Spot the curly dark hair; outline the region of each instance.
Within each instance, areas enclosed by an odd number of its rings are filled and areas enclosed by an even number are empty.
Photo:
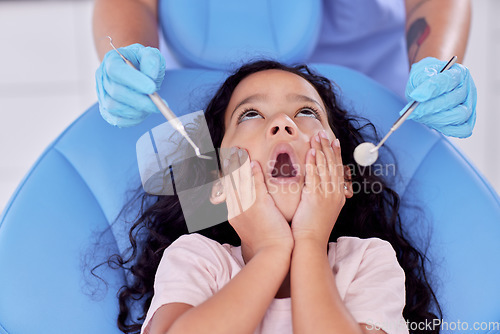
[[[374,126],[366,120],[352,115],[340,107],[336,92],[338,88],[328,79],[315,73],[305,65],[289,66],[271,60],[260,60],[242,66],[223,83],[213,97],[206,108],[205,117],[212,142],[215,148],[219,148],[225,132],[224,117],[228,103],[235,88],[244,78],[256,72],[273,69],[291,72],[302,77],[314,86],[322,99],[328,113],[328,122],[334,133],[341,143],[343,164],[351,167],[352,183],[369,185],[347,200],[337,220],[329,240],[333,242],[342,236],[352,236],[362,238],[376,237],[388,241],[394,249],[399,263],[406,275],[406,305],[403,312],[405,320],[414,323],[431,322],[442,317],[441,309],[427,277],[425,268],[426,256],[415,247],[408,238],[399,214],[401,202],[397,193],[389,187],[388,182],[372,171],[370,167],[360,167],[353,158],[353,152],[356,146],[365,141],[364,134],[368,129],[376,135]],[[182,235],[188,232],[178,196],[157,196],[141,193],[137,200],[141,203],[138,218],[130,229],[129,236],[131,245],[127,256],[115,254],[106,263],[114,268],[118,267],[127,271],[131,280],[119,290],[119,304],[118,327],[125,333],[139,333],[152,299],[155,274],[164,250]],[[228,243],[235,246],[240,245],[240,239],[227,221],[217,225],[197,232],[220,243]],[[207,168],[205,160],[198,159],[191,161],[189,179],[194,184],[201,184],[211,176],[205,176]],[[138,303],[142,313],[134,317],[132,309],[137,309]],[[439,333],[439,326],[433,329],[421,333]],[[435,314],[433,310],[437,310],[439,317]],[[200,140],[200,145],[207,141]],[[193,174],[198,179],[192,180]]]

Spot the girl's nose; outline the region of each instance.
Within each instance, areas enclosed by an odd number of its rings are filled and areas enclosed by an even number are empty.
[[[293,137],[297,136],[298,131],[296,125],[290,118],[290,117],[285,114],[279,114],[274,117],[271,121],[270,126],[268,132],[268,137],[281,136],[288,136]]]

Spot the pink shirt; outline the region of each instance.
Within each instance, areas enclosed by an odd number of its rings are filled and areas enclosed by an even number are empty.
[[[395,252],[389,243],[378,238],[362,239],[354,237],[340,237],[337,242],[329,243],[328,259],[334,273],[339,293],[347,308],[358,323],[366,323],[382,329],[389,334],[408,333],[402,314],[405,303],[405,275],[397,261]],[[199,234],[194,233],[181,236],[165,250],[156,274],[154,286],[154,296],[143,325],[141,333],[149,333],[149,323],[156,310],[167,303],[180,302],[196,306],[208,299],[238,274],[244,265],[240,247],[235,247],[228,244],[221,244]],[[266,334],[292,333],[291,298],[273,300],[255,333]]]

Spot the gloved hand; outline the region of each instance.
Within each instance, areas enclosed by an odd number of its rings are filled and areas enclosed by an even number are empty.
[[[471,135],[476,119],[477,91],[473,80],[467,68],[460,64],[454,64],[449,70],[439,73],[447,62],[428,57],[412,65],[406,89],[406,99],[421,102],[408,118],[420,122],[449,136],[464,138]],[[400,113],[402,115],[405,107]]]
[[[109,123],[120,127],[124,127],[136,125],[143,121],[148,115],[154,112],[159,112],[147,94],[151,94],[159,89],[164,78],[165,72],[165,60],[157,48],[145,47],[139,44],[134,44],[119,49],[123,56],[133,63],[137,70],[127,65],[115,50],[108,51],[95,75],[97,92],[101,116]]]

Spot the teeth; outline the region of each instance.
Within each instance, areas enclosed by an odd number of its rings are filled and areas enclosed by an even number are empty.
[[[275,165],[272,171],[272,177],[293,177],[297,175],[297,172],[291,162],[289,155],[285,153],[282,153],[277,156],[276,160]]]

